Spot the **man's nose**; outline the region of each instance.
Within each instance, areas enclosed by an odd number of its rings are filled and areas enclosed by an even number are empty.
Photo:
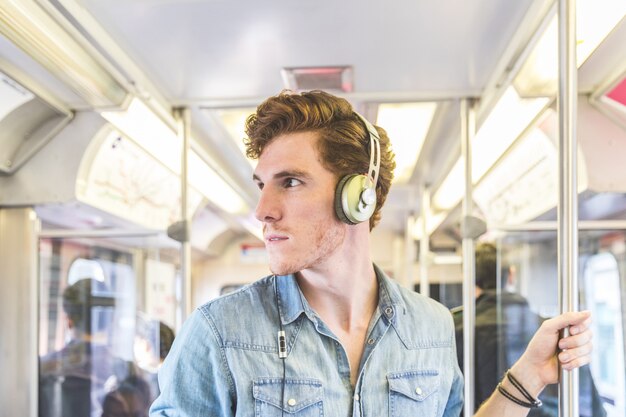
[[[261,194],[255,210],[255,217],[260,221],[264,223],[272,223],[280,219],[281,215],[280,204],[280,200],[278,196],[271,192],[271,190],[266,186],[261,192]]]

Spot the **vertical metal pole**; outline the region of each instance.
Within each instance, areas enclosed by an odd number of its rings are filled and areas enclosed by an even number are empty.
[[[0,277],[2,277],[2,289],[0,293],[0,325],[3,335],[0,339],[0,367],[4,375],[0,380],[0,399],[3,415],[16,415],[34,417],[38,415],[39,376],[38,371],[38,312],[39,304],[38,289],[38,244],[37,235],[40,228],[39,223],[33,208],[0,208]]]
[[[577,100],[576,30],[576,19],[575,0],[559,0],[558,7],[559,78],[558,85],[559,137],[559,184],[558,229],[557,233],[558,253],[559,307],[561,313],[578,310],[578,245],[577,222],[578,218],[577,207],[577,149],[576,126]],[[559,415],[563,417],[578,417],[578,370],[568,371],[561,370],[561,383],[559,387]],[[564,335],[569,332],[566,328]]]
[[[475,317],[475,255],[474,240],[463,230],[462,250],[463,255],[463,349],[464,367],[463,371],[465,380],[464,391],[464,410],[466,417],[474,414],[474,392],[475,381],[474,377]],[[461,105],[462,158],[464,162],[465,182],[465,190],[462,202],[462,209],[463,229],[465,229],[465,221],[472,213],[472,188],[473,184],[472,177],[472,161],[471,144],[475,131],[475,111],[471,101],[463,98]]]
[[[146,283],[146,263],[147,259],[146,250],[137,248],[137,249],[132,250],[133,268],[135,272],[136,295],[135,300],[136,304],[135,304],[138,311],[146,311],[146,296],[147,292]]]
[[[420,293],[426,297],[430,297],[428,272],[429,268],[429,236],[427,228],[427,224],[430,213],[430,191],[427,187],[423,187],[422,191],[421,206],[421,222],[420,226],[421,228],[420,251],[419,261],[420,265]]]
[[[189,110],[185,108],[176,109],[177,132],[182,144],[181,163],[181,219],[185,229],[181,243],[181,267],[182,289],[182,321],[192,312],[191,293],[192,288],[191,275],[191,257],[190,234],[190,226],[191,220],[188,211],[188,156],[190,145],[190,121]]]

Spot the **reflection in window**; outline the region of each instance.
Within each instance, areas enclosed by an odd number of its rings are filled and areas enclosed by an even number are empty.
[[[135,318],[135,283],[131,255],[116,251],[86,246],[74,242],[55,239],[42,239],[40,243],[40,341],[39,416],[52,417],[100,417],[102,413],[102,403],[106,394],[136,374],[132,361]],[[150,402],[149,391],[147,396],[143,395],[143,403]],[[142,391],[138,389],[136,394],[141,397]]]
[[[597,386],[598,391],[604,403],[608,416],[622,416],[625,408],[624,397],[625,386],[623,336],[620,282],[617,261],[611,253],[600,253],[590,258],[585,266],[584,277],[584,282],[587,299],[587,307],[593,311],[594,316],[592,326],[595,341],[592,360],[590,368]]]

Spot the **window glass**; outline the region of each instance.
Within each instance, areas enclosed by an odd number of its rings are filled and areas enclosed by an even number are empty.
[[[543,321],[559,314],[558,293],[557,236],[555,231],[509,232],[492,242],[479,242],[476,247],[476,276],[475,367],[475,406],[479,406],[493,391],[506,372],[521,355],[535,332]],[[591,309],[593,316],[595,343],[592,364],[579,370],[579,416],[586,417],[623,416],[624,374],[621,292],[619,285],[619,265],[614,256],[598,255],[607,233],[580,231],[579,236],[579,279],[580,309]],[[530,410],[529,417],[558,416],[558,385],[549,385],[540,396],[544,404],[542,408]],[[462,365],[462,326],[463,310],[453,309],[457,334],[458,361]]]
[[[149,278],[136,276],[137,264],[144,275],[148,256],[136,258],[138,252],[147,255],[146,251],[114,249],[87,239],[40,239],[39,384],[39,417],[107,417],[117,415],[128,415],[147,416],[148,407],[157,394],[156,373],[173,340],[172,326],[142,312],[137,304],[145,295],[145,288],[151,286]],[[169,290],[172,305],[176,305],[173,285]],[[171,281],[175,280],[175,268],[171,267]],[[174,312],[167,317],[172,321]]]
[[[586,263],[584,273],[584,284],[587,307],[594,311],[594,317],[592,325],[595,340],[592,361],[590,368],[602,399],[609,416],[624,416],[625,369],[624,364],[624,342],[620,282],[618,261],[612,253],[602,252],[590,257]]]

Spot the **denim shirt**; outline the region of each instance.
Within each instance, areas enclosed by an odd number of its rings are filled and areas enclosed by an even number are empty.
[[[448,310],[436,302],[399,286],[375,266],[379,287],[379,305],[371,320],[365,342],[356,385],[351,386],[348,356],[338,339],[309,305],[300,290],[294,276],[269,276],[238,291],[211,301],[194,312],[182,327],[166,360],[159,373],[160,395],[150,409],[150,416],[209,416],[304,417],[459,416],[463,401],[463,382],[456,358],[453,321]],[[279,319],[286,336],[287,358],[279,359],[277,333],[280,329]]]

